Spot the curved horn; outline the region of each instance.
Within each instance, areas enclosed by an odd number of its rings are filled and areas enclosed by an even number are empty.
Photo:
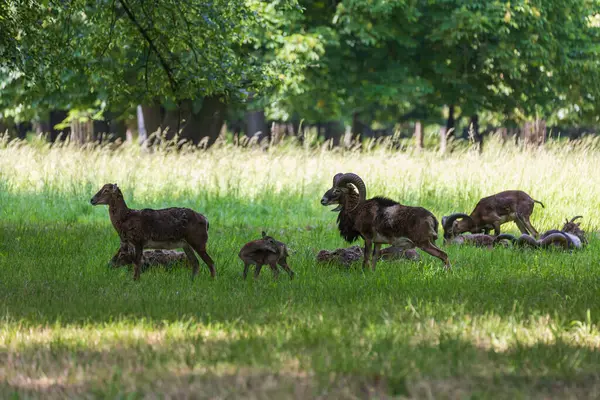
[[[529,235],[525,234],[523,234],[517,239],[516,243],[517,245],[530,246],[536,248],[540,246],[539,242],[533,237]]]
[[[513,235],[509,234],[500,234],[494,238],[494,242],[492,243],[496,244],[503,240],[508,240],[512,242],[512,243],[516,242],[517,238]]]
[[[558,233],[559,234],[563,234],[563,231],[554,229],[552,230],[550,230],[546,231],[540,235],[540,240],[541,240],[548,236],[552,234],[554,234]]]
[[[448,231],[452,226],[454,221],[460,218],[462,218],[471,219],[470,215],[469,215],[462,213],[455,213],[448,216],[443,217],[442,220],[442,226],[444,230],[444,231]]]
[[[568,249],[571,245],[571,241],[569,237],[563,233],[552,233],[540,241],[540,247],[548,247],[551,245],[559,245],[565,249]]]
[[[579,215],[574,217],[569,221],[567,222],[571,223],[575,222],[574,221],[578,219],[583,218],[583,216]]]
[[[341,173],[337,173],[333,178],[333,186],[336,186],[338,181],[339,181],[339,179],[345,174]]]
[[[358,190],[359,194],[359,202],[362,202],[366,200],[366,186],[363,180],[357,175],[353,173],[346,173],[340,176],[334,186],[341,186],[345,185],[349,183],[353,184]]]

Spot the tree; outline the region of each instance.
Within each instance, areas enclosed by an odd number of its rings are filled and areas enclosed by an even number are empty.
[[[0,31],[4,26],[22,32],[19,44],[3,49],[3,56],[9,56],[3,66],[4,82],[8,81],[6,74],[22,74],[19,79],[12,79],[7,83],[19,92],[22,103],[37,103],[48,109],[58,106],[47,94],[55,95],[71,107],[87,107],[91,101],[104,101],[111,110],[128,110],[132,115],[137,104],[164,105],[170,118],[176,113],[177,128],[183,128],[183,136],[197,143],[202,136],[212,136],[214,121],[200,127],[194,122],[203,121],[201,107],[207,104],[210,110],[224,115],[226,101],[277,84],[279,71],[274,68],[274,64],[265,64],[243,51],[244,44],[251,40],[250,34],[260,26],[263,18],[253,5],[243,0],[226,1],[220,0],[204,3],[191,0],[159,0],[150,3],[140,0],[74,0],[61,2],[33,1],[30,8],[19,9],[20,0],[15,0],[8,5],[17,19],[24,22],[21,31],[12,24],[0,19]],[[294,6],[294,1],[279,1],[281,7]],[[181,125],[185,116],[187,126]],[[202,128],[211,132],[205,135]]]

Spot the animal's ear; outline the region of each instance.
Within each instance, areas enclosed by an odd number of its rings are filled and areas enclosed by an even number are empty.
[[[263,238],[267,236],[265,231],[262,231],[262,236]]]
[[[342,173],[337,173],[333,178],[333,186],[337,186],[336,185],[339,180],[344,174]]]
[[[443,216],[441,222],[442,226],[445,226],[446,224],[446,222],[448,218],[447,216]]]

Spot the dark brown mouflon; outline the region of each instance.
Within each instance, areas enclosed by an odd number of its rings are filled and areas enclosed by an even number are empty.
[[[366,186],[363,180],[357,175],[353,173],[337,173],[333,179],[333,185],[324,195],[321,200],[321,205],[339,205],[333,211],[339,212],[337,220],[341,236],[348,242],[352,242],[361,236],[365,242],[363,267],[368,267],[373,245],[375,249],[371,267],[374,271],[379,257],[382,244],[388,244],[405,250],[417,247],[443,261],[445,267],[449,269],[450,265],[446,253],[434,245],[437,238],[438,221],[432,213],[424,208],[420,207],[405,206],[395,201],[382,197],[376,197],[366,200]]]
[[[182,248],[193,268],[192,278],[198,273],[199,263],[194,253],[194,249],[205,263],[210,271],[210,275],[214,278],[216,274],[213,261],[206,251],[206,246],[208,238],[208,221],[203,215],[188,208],[147,209],[137,210],[128,208],[118,185],[107,183],[91,199],[91,205],[108,205],[110,218],[114,228],[118,232],[122,244],[126,244],[133,249],[134,280],[138,280],[140,276],[143,252],[144,248],[165,249],[171,249]]]
[[[442,224],[444,231],[444,239],[448,240],[455,236],[459,235],[466,232],[477,233],[484,233],[488,234],[493,229],[496,236],[501,233],[500,226],[505,223],[514,221],[522,233],[531,235],[537,237],[538,233],[532,225],[530,221],[530,217],[533,212],[534,207],[534,203],[538,203],[544,207],[543,203],[534,199],[525,192],[518,190],[508,190],[481,199],[469,216],[463,213],[455,213],[442,218]]]

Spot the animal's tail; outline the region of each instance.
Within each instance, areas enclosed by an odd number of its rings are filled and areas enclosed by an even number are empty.
[[[544,204],[540,201],[534,199],[532,200],[536,203],[538,203],[543,207],[541,208],[545,208]]]

